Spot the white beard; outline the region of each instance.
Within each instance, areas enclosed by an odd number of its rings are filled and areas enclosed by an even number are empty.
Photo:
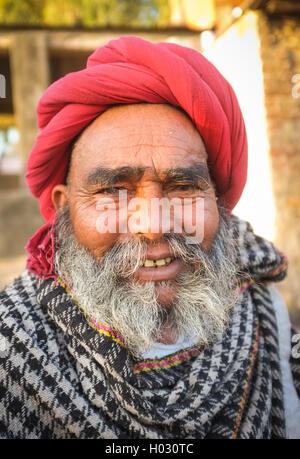
[[[236,277],[235,254],[235,247],[229,235],[225,218],[221,216],[219,230],[212,247],[208,253],[203,252],[200,245],[187,244],[183,235],[173,234],[165,234],[163,239],[168,242],[175,256],[182,259],[188,267],[188,272],[178,274],[175,280],[159,282],[164,286],[176,286],[176,298],[171,307],[165,308],[159,303],[155,291],[156,282],[150,281],[142,283],[133,278],[132,273],[138,269],[140,260],[144,260],[149,242],[144,238],[128,240],[124,242],[114,244],[99,261],[86,249],[78,244],[70,222],[68,206],[64,208],[57,214],[55,268],[58,276],[68,284],[74,297],[89,316],[106,326],[117,329],[123,338],[127,348],[138,359],[143,352],[149,348],[154,341],[160,341],[163,329],[169,328],[170,334],[176,337],[180,335],[196,341],[201,345],[206,345],[213,341],[216,335],[225,332],[229,319],[229,311],[235,303],[234,286]],[[196,263],[200,268],[196,269]]]

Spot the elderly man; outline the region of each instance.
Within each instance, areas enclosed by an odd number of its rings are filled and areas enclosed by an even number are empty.
[[[288,314],[272,283],[284,278],[286,270],[286,258],[269,242],[255,235],[249,225],[230,214],[242,192],[246,180],[247,144],[242,115],[231,87],[211,64],[196,51],[173,44],[153,44],[135,37],[124,37],[98,49],[89,59],[86,69],[66,76],[52,85],[42,97],[38,107],[40,132],[28,161],[27,178],[30,190],[38,199],[46,223],[29,242],[27,270],[1,293],[1,335],[6,342],[1,354],[0,432],[2,438],[97,438],[122,439],[273,438],[296,437],[300,431],[299,412],[299,360],[290,365],[291,340]]]

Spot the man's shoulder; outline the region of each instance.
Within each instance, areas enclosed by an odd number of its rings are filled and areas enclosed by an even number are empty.
[[[0,337],[8,342],[15,342],[19,338],[23,341],[33,339],[35,342],[39,337],[43,329],[45,329],[49,321],[49,317],[37,302],[37,294],[38,278],[26,270],[21,275],[8,285],[0,293]]]
[[[68,376],[72,369],[63,346],[60,346],[62,339],[56,326],[47,311],[39,302],[38,297],[39,278],[26,271],[0,292],[0,433],[0,438],[40,438],[42,434],[36,413],[40,416],[44,416],[48,419],[47,408],[45,412],[41,408],[41,401],[46,401],[41,395],[54,389],[55,378],[63,369]],[[47,429],[45,422],[44,431],[49,438],[52,434],[51,430]],[[50,390],[48,385],[54,381]],[[39,391],[42,386],[40,395]]]
[[[2,314],[6,315],[14,311],[19,311],[20,314],[25,311],[34,307],[36,303],[37,280],[36,276],[32,275],[29,271],[25,270],[22,274],[4,288],[0,293],[0,313],[2,318]]]

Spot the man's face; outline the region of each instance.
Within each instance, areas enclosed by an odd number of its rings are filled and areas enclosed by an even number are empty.
[[[199,343],[206,344],[218,333],[223,331],[228,320],[228,311],[232,303],[232,281],[235,275],[234,254],[225,220],[219,216],[214,188],[209,176],[205,147],[199,134],[191,122],[182,112],[165,105],[140,104],[112,108],[100,116],[83,132],[73,151],[67,186],[58,184],[53,191],[53,202],[59,211],[56,232],[56,268],[58,275],[68,283],[74,295],[90,316],[106,325],[116,328],[121,334],[132,353],[139,355],[150,346],[153,340],[168,343],[174,342],[180,336],[196,339]],[[99,220],[105,211],[98,202],[109,202],[116,218],[117,230],[125,208],[128,223],[136,208],[130,204],[135,197],[150,205],[142,218],[142,226],[128,224],[125,231],[99,231]],[[188,199],[188,205],[180,215],[182,232],[176,235],[171,223],[170,232],[164,230],[164,214],[157,213],[153,223],[151,202],[158,198],[185,203]],[[197,234],[198,225],[203,225],[203,237],[200,243],[189,244],[186,238]],[[119,191],[126,192],[126,200],[120,203]],[[203,205],[196,218],[196,206],[199,199]]]
[[[183,202],[183,198],[191,198],[191,203],[182,214],[182,230],[195,222],[196,198],[202,198],[204,207],[200,217],[204,224],[204,235],[201,247],[205,250],[209,249],[217,231],[219,219],[214,188],[210,180],[207,165],[207,156],[204,144],[199,134],[188,117],[176,109],[166,105],[140,104],[112,108],[95,120],[82,134],[74,149],[69,177],[69,186],[67,196],[73,228],[78,242],[89,250],[99,260],[115,242],[127,239],[130,231],[100,233],[97,229],[97,220],[101,214],[98,203],[100,198],[110,198],[116,202],[116,210],[119,210],[118,194],[119,190],[127,190],[128,201],[135,197],[142,198],[150,210],[153,198],[178,198]],[[131,225],[130,237],[137,238],[142,236],[148,240],[147,260],[161,260],[173,257],[168,243],[162,240],[163,232],[163,215],[157,216],[156,232],[153,231],[153,222],[150,218],[143,222],[143,228],[135,230]],[[139,282],[172,280],[186,268],[180,259],[172,260],[168,266],[146,267],[142,266],[133,274]],[[164,307],[172,304],[176,295],[175,284],[172,288],[158,284],[156,290],[158,299]],[[132,215],[133,209],[127,208],[128,219]]]

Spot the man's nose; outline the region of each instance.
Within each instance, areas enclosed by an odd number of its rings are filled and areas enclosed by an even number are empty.
[[[166,218],[160,208],[161,199],[164,198],[163,189],[161,183],[154,183],[149,185],[141,187],[137,192],[136,197],[138,200],[139,209],[137,213],[138,220],[137,225],[134,220],[132,220],[131,231],[143,236],[150,240],[156,240],[161,239],[162,235],[166,232]]]

